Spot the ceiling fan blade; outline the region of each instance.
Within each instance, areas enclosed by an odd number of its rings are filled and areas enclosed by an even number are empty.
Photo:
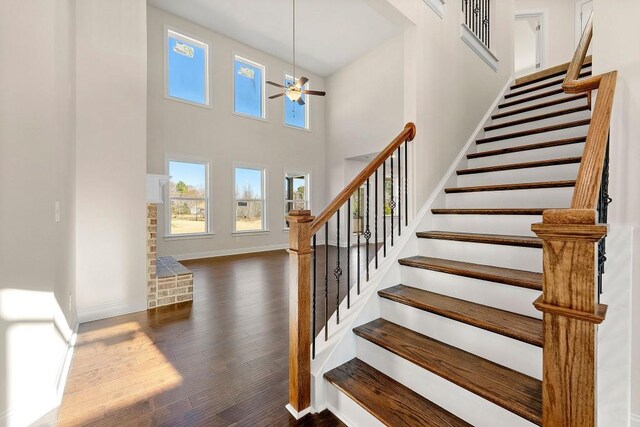
[[[305,103],[303,99],[301,98],[300,97],[297,101],[298,104],[302,106],[303,105],[305,105]]]
[[[309,80],[309,79],[305,77],[301,77],[295,84],[295,87],[299,89],[303,87]]]
[[[312,95],[325,96],[326,94],[326,92],[322,91],[306,90],[302,90],[302,93],[305,94]]]
[[[272,81],[266,81],[267,84],[281,88],[285,88],[286,87],[278,83],[276,83]]]
[[[283,92],[275,95],[270,96],[269,99],[274,99],[285,95],[285,93]]]

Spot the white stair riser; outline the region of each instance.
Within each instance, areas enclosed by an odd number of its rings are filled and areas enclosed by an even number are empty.
[[[587,119],[591,117],[590,111],[581,111],[568,114],[565,114],[531,122],[499,128],[494,130],[489,130],[484,132],[485,137],[489,137],[527,130],[534,128],[538,128],[563,123],[574,121]]]
[[[433,215],[432,230],[490,234],[501,234],[531,236],[536,236],[531,230],[531,224],[542,222],[542,217],[538,215]]]
[[[446,208],[538,208],[566,208],[570,206],[574,188],[572,187],[566,187],[564,188],[550,188],[500,191],[489,191],[458,193],[450,193],[446,195]]]
[[[502,139],[490,142],[477,144],[477,152],[482,152],[530,144],[576,137],[583,137],[587,135],[588,129],[588,125],[578,126],[557,130],[549,131],[541,133],[533,134],[512,138]]]
[[[557,165],[540,167],[519,169],[515,169],[500,171],[461,175],[457,175],[457,186],[460,187],[490,185],[499,184],[520,183],[537,182],[542,180],[547,181],[575,180],[578,173],[579,163],[573,163],[571,164]]]
[[[542,348],[530,344],[438,315],[386,299],[381,298],[381,317],[387,320],[432,338],[446,343],[538,379],[542,379]]]
[[[495,427],[532,426],[533,424],[473,393],[448,381],[441,377],[426,370],[363,339],[357,338],[357,353],[359,358],[370,365],[427,398],[431,401],[477,427]]]
[[[423,269],[404,266],[401,269],[402,284],[437,293],[525,315],[537,318],[542,318],[542,314],[533,306],[533,302],[540,296],[541,292],[536,290],[466,277],[462,276]]]
[[[584,143],[571,144],[546,148],[490,156],[468,159],[466,168],[474,168],[508,164],[529,162],[533,161],[546,160],[569,157],[577,157],[582,156],[584,149]]]
[[[503,100],[499,105],[509,104],[508,106],[504,106],[498,109],[500,112],[509,111],[516,109],[532,106],[551,101],[565,98],[573,96],[562,93],[551,95],[517,103],[512,105],[510,104],[516,101],[520,101],[524,99],[529,98],[529,96],[521,96],[516,99],[512,98]]]
[[[342,392],[328,381],[324,380],[326,387],[327,408],[334,414],[339,416],[342,421],[353,427],[384,427],[384,424],[379,421],[366,410]]]
[[[587,105],[586,99],[583,98],[574,100],[550,106],[543,107],[528,111],[510,115],[494,119],[487,124],[499,124],[516,120],[526,118],[543,114]],[[510,109],[496,109],[492,114],[497,114],[508,111]],[[516,108],[512,108],[511,111],[518,109]],[[540,102],[541,105],[544,102]]]
[[[537,272],[542,272],[542,248],[535,248],[523,247],[489,244],[430,239],[423,239],[419,239],[418,246],[419,255],[465,262],[490,265],[499,267],[523,270]]]

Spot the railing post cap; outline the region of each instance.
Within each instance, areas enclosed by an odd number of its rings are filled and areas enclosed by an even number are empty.
[[[410,132],[407,138],[407,141],[411,141],[415,138],[416,132],[416,127],[414,123],[412,122],[410,122],[406,124],[405,129],[410,131]]]
[[[311,215],[311,210],[290,210],[287,219],[288,222],[297,223],[304,223],[311,222],[316,218]]]

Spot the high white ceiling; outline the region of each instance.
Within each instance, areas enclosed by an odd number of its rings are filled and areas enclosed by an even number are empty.
[[[382,15],[379,7],[372,8],[372,0],[296,0],[297,29],[296,48],[296,62],[298,66],[324,76],[331,74],[398,33],[402,28]],[[291,62],[292,58],[292,0],[148,0],[148,3],[279,58]]]

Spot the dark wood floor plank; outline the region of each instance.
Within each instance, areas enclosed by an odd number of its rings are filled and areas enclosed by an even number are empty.
[[[471,426],[469,424],[399,383],[358,359],[354,359],[328,372],[324,376],[327,380],[365,409],[385,425],[396,427],[416,427],[421,426],[444,427],[460,427]]]
[[[381,297],[422,310],[426,311],[480,328],[540,347],[543,343],[542,321],[538,319],[487,306],[403,285],[398,285],[378,292]]]
[[[430,270],[455,275],[521,287],[542,291],[542,274],[528,271],[518,270],[479,264],[469,263],[444,259],[419,256],[411,257],[399,259],[400,264],[405,266]]]
[[[542,392],[541,381],[472,354],[382,319],[378,319],[354,329],[357,335],[407,360],[520,416],[536,424],[541,425],[542,405]]]

